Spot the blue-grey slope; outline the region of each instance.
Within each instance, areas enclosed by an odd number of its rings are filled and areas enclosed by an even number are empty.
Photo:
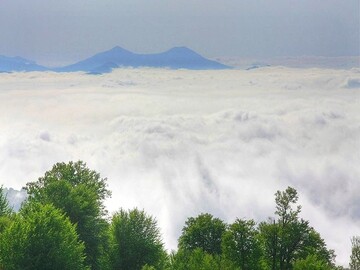
[[[119,63],[123,63],[124,66],[134,66],[134,59],[136,58],[136,54],[126,50],[119,47],[115,47],[108,51],[102,52],[95,55],[91,57],[76,63],[67,66],[54,69],[55,71],[68,72],[82,71],[89,72],[100,72],[103,66],[114,65],[119,66]],[[107,68],[106,69],[107,72]]]
[[[29,60],[19,57],[9,57],[0,55],[0,72],[7,72],[36,71],[44,71],[49,69],[45,67],[37,64],[33,61]]]
[[[98,74],[98,73],[109,72],[109,67],[113,68],[120,67],[153,67],[160,68],[183,69],[194,69],[198,70],[215,69],[227,69],[231,67],[222,64],[205,58],[193,51],[185,47],[176,47],[162,53],[152,54],[137,54],[119,47],[114,47],[112,50],[99,53],[89,58],[74,64],[67,66],[55,69],[55,71],[68,72],[81,71]]]
[[[222,64],[215,61],[209,60],[205,58],[199,54],[186,47],[175,47],[165,52],[156,54],[141,55],[140,58],[143,66],[156,67],[165,67],[175,69],[196,69],[200,70],[205,69],[229,69],[230,67]]]

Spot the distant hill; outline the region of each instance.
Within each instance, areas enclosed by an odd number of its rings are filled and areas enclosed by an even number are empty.
[[[165,52],[153,54],[137,54],[117,46],[107,51],[102,52],[84,60],[67,66],[55,68],[48,68],[37,64],[33,61],[18,57],[14,57],[0,56],[0,72],[17,72],[22,71],[26,72],[33,71],[41,71],[70,72],[81,71],[90,74],[99,74],[111,72],[114,68],[123,67],[134,67],[132,68],[145,67],[165,68],[176,69],[204,70],[219,69],[228,69],[232,67],[220,63],[212,60],[207,59],[194,51],[186,47],[175,47]]]
[[[97,74],[110,73],[114,68],[118,68],[119,66],[116,64],[112,62],[106,62],[106,63],[100,66],[95,68],[88,72],[86,73],[95,75]]]
[[[0,72],[14,72],[27,71],[25,72],[32,71],[44,71],[49,69],[45,67],[37,64],[33,61],[29,60],[19,57],[13,57],[1,56],[0,54]]]
[[[91,57],[77,63],[63,67],[54,69],[54,71],[67,72],[82,71],[94,74],[109,72],[114,68],[119,67],[153,67],[160,68],[183,69],[193,69],[197,70],[216,69],[227,69],[232,68],[218,62],[206,59],[197,53],[185,47],[176,47],[162,53],[152,54],[137,54],[129,51],[117,46],[107,51],[99,53]]]

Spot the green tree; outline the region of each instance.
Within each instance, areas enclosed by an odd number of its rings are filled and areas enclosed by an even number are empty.
[[[11,217],[9,216],[0,216],[0,234],[8,227],[9,227],[12,221]]]
[[[106,178],[101,178],[98,173],[87,168],[85,162],[79,161],[78,162],[60,163],[55,164],[51,170],[46,172],[44,176],[39,178],[37,182],[31,182],[26,185],[26,190],[29,196],[29,202],[39,202],[43,204],[52,204],[63,211],[70,219],[73,224],[77,224],[77,230],[80,240],[84,242],[86,255],[86,263],[93,269],[102,269],[106,268],[106,262],[107,230],[108,225],[105,219],[106,213],[104,205],[104,200],[111,195],[107,187]]]
[[[298,216],[301,211],[301,207],[299,204],[294,210],[293,208],[293,204],[296,204],[298,200],[298,196],[297,192],[294,188],[290,187],[288,187],[285,191],[281,192],[282,191],[277,191],[275,194],[276,209],[275,214],[277,214],[279,218],[279,222],[281,225],[285,225],[293,222],[297,220],[298,220]]]
[[[11,223],[12,210],[10,207],[3,188],[4,187],[0,186],[0,235]]]
[[[243,220],[237,219],[234,223],[230,225],[228,230],[224,233],[222,241],[222,248],[224,257],[235,263],[237,266],[243,270],[252,270],[261,269],[262,252],[258,235],[258,232],[255,226],[255,222],[252,220]]]
[[[299,259],[305,259],[310,256],[310,257],[313,256],[319,260],[319,261],[326,262],[329,266],[334,267],[335,255],[333,250],[327,248],[325,241],[321,237],[319,233],[315,231],[315,229],[311,227],[308,227],[306,231],[306,236],[303,242],[302,247],[297,253],[296,258]]]
[[[219,269],[220,267],[220,261],[216,254],[215,256],[203,251],[201,248],[194,249],[196,250],[191,251],[191,255],[188,258],[189,261],[188,265],[188,269],[195,270],[212,270]]]
[[[318,258],[314,255],[310,255],[304,259],[302,259],[295,261],[293,268],[295,270],[330,270],[334,269],[325,261]]]
[[[351,239],[352,247],[352,252],[350,258],[350,263],[349,265],[351,270],[360,270],[360,237],[358,236],[356,236]]]
[[[150,266],[146,264],[146,265],[143,266],[141,270],[155,270],[157,269],[153,266]]]
[[[0,217],[5,216],[9,216],[12,212],[12,211],[10,207],[7,199],[5,193],[3,186],[0,186]]]
[[[170,269],[173,270],[239,270],[239,268],[233,263],[220,255],[213,255],[206,252],[201,248],[196,248],[192,250],[180,250],[176,253],[174,253],[170,256],[171,258],[171,265]]]
[[[275,220],[271,219],[270,218],[268,222],[261,222],[259,225],[259,229],[262,242],[262,247],[267,264],[271,270],[275,270],[279,269],[278,264],[279,256],[280,242],[279,237],[280,239],[279,230],[280,232],[279,226],[276,222]]]
[[[27,269],[25,270],[59,269],[79,270],[87,269],[84,265],[84,245],[78,238],[75,227],[65,215],[58,209],[51,205],[43,205],[37,204],[27,205],[25,210],[16,216],[11,224],[0,236],[0,268],[10,270]]]
[[[139,270],[146,265],[154,267],[157,269],[162,269],[166,263],[167,257],[161,238],[161,235],[155,219],[144,212],[137,209],[126,211],[122,209],[113,215],[110,228],[111,238],[111,256],[110,256],[113,269],[129,270]]]
[[[182,230],[182,234],[179,239],[179,249],[188,250],[190,251],[200,247],[203,251],[212,255],[221,255],[221,247],[222,237],[226,229],[226,225],[221,219],[215,218],[210,214],[206,213],[205,214],[201,214],[195,218],[191,217],[187,220],[183,229]]]
[[[334,255],[332,251],[327,249],[325,243],[318,233],[314,229],[309,226],[309,222],[299,218],[299,214],[301,211],[301,206],[296,206],[298,199],[297,191],[289,186],[284,192],[277,191],[275,195],[276,207],[275,213],[279,219],[260,223],[259,227],[261,234],[266,259],[270,269],[275,270],[289,270],[293,269],[293,265],[296,260],[304,260],[310,255],[315,255],[318,259],[327,263],[329,267],[333,266]]]

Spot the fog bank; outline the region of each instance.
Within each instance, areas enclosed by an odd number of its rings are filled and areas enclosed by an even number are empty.
[[[270,67],[252,70],[199,71],[146,69],[119,69],[110,74],[93,76],[80,73],[62,74],[40,72],[0,74],[0,183],[19,190],[26,182],[35,180],[58,161],[83,160],[107,179],[114,196],[107,202],[109,210],[114,211],[121,207],[127,208],[138,207],[157,217],[168,249],[174,249],[185,218],[207,211],[231,223],[236,218],[253,218],[259,222],[272,215],[275,209],[274,193],[291,185],[299,191],[303,211],[302,215],[325,239],[329,247],[336,249],[338,263],[347,264],[350,253],[350,237],[360,234],[360,211],[359,206],[360,180],[360,103],[360,70],[296,69]]]

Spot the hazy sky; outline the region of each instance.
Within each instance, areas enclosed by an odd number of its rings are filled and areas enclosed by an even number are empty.
[[[360,17],[359,0],[200,0],[64,0],[60,1],[50,0],[1,0],[0,5],[0,55],[18,55],[33,59],[41,63],[58,63],[77,60],[118,45],[136,52],[159,52],[174,46],[185,45],[208,57],[259,57],[312,55],[331,56],[359,55],[359,31]]]

